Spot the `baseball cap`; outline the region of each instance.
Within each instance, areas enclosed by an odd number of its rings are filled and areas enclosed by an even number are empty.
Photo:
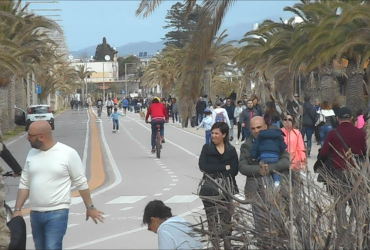
[[[210,109],[208,108],[207,107],[204,111],[204,113],[212,113]]]
[[[337,116],[340,118],[351,118],[353,116],[351,111],[350,109],[346,107],[342,107],[338,112]]]

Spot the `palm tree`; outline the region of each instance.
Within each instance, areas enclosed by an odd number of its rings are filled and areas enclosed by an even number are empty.
[[[210,51],[213,40],[220,28],[222,22],[228,10],[236,0],[226,0],[222,1],[204,0],[200,15],[201,19],[199,20],[192,40],[188,46],[188,55],[185,59],[182,75],[180,79],[181,83],[180,88],[180,94],[186,94],[186,100],[191,100],[191,103],[198,98],[201,91],[201,84],[199,84],[202,76],[207,65],[207,61],[210,57]],[[155,0],[151,1],[147,0],[142,0],[136,12],[137,16],[142,15],[146,17],[154,11],[160,4],[163,0]],[[186,0],[185,3],[188,15],[196,5],[196,0]],[[187,113],[192,111],[192,105],[189,105],[187,110],[183,110],[182,115],[187,116]]]
[[[93,73],[95,73],[95,71],[92,71],[91,68],[87,68],[86,65],[82,64],[76,66],[77,69],[76,70],[80,81],[80,85],[82,92],[81,90],[82,96],[82,100],[84,100],[86,99],[84,94],[85,84],[87,87],[86,78],[88,78]],[[87,88],[86,89],[87,91]],[[87,96],[87,93],[86,94]]]

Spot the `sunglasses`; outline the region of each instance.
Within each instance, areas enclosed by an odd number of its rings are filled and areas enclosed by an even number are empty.
[[[297,98],[300,96],[293,96]]]
[[[294,120],[290,119],[286,119],[286,118],[282,120],[287,121],[293,122],[292,121]]]

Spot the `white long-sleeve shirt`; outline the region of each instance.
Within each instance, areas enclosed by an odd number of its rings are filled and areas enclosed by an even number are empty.
[[[214,124],[216,119],[217,114],[222,112],[223,113],[225,118],[225,121],[228,125],[230,129],[230,121],[228,117],[227,111],[223,108],[217,108],[213,110],[212,115],[212,124]]]
[[[202,122],[197,126],[197,130],[198,129],[204,126],[205,131],[210,131],[212,127],[213,123],[212,118],[211,116],[206,116],[206,117],[202,119]]]
[[[35,149],[31,149],[28,153],[20,181],[19,189],[28,189],[29,191],[30,208],[34,211],[50,211],[68,208],[71,201],[71,188],[73,184],[79,190],[84,190],[88,189],[87,180],[84,173],[84,169],[80,158],[76,150],[64,144],[57,142],[53,147],[46,151]]]

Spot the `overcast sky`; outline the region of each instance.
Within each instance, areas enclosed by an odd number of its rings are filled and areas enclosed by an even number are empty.
[[[165,24],[164,19],[168,10],[178,1],[164,1],[161,5],[155,12],[145,19],[136,17],[135,12],[140,2],[139,0],[133,1],[124,0],[108,1],[100,1],[86,0],[82,1],[68,0],[60,0],[56,3],[40,3],[40,1],[51,1],[49,0],[35,0],[28,8],[41,15],[60,15],[60,17],[48,16],[52,19],[62,19],[58,23],[63,26],[69,50],[79,50],[91,46],[95,46],[102,42],[102,38],[106,37],[109,44],[116,47],[124,45],[128,43],[144,41],[155,42],[160,41],[168,31],[162,28]],[[284,13],[283,8],[286,6],[292,6],[296,1],[254,1],[240,0],[235,3],[226,15],[222,28],[229,28],[242,23],[247,23],[260,22],[266,18],[279,17],[287,18],[290,14]],[[46,11],[45,9],[54,9],[54,11]],[[35,9],[43,9],[43,11]]]

